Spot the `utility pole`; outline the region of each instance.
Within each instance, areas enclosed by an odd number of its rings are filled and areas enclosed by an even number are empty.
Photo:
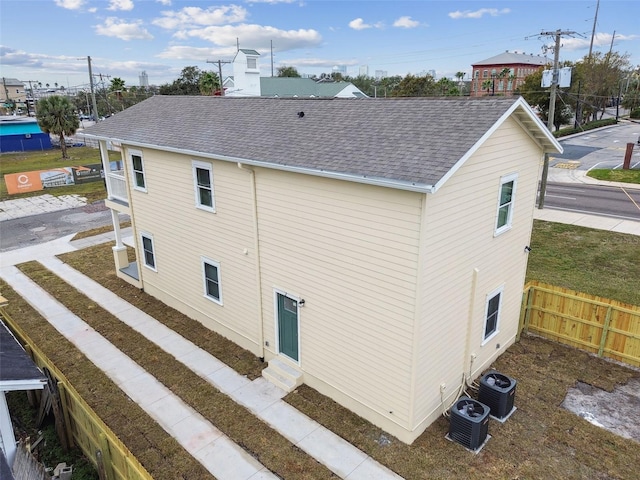
[[[222,73],[222,64],[228,64],[232,62],[230,61],[221,61],[223,60],[212,61],[206,60],[206,63],[218,64],[219,76],[220,88],[221,96],[225,96],[223,84]]]
[[[591,59],[593,44],[594,39],[598,13],[599,7],[599,1],[601,0],[597,0],[596,10],[594,20],[591,38],[588,56],[588,60],[590,61]]]
[[[270,43],[271,69],[271,77],[275,76],[274,75],[274,69],[273,50],[273,42],[271,39]]]
[[[577,32],[569,31],[563,31],[559,29],[554,32],[541,32],[540,36],[555,36],[554,56],[553,75],[550,96],[550,100],[548,116],[547,127],[550,132],[553,132],[556,98],[559,79],[559,73],[558,69],[559,63],[559,55],[562,35],[573,35]],[[549,165],[549,154],[545,152],[540,189],[538,208],[543,210],[546,190]]]
[[[90,88],[92,101],[93,113],[93,118],[96,123],[98,120],[98,113],[93,78],[91,62],[91,57],[87,56],[89,76],[90,78]]]

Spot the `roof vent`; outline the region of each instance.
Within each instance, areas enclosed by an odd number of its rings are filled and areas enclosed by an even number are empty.
[[[301,112],[297,112],[297,116],[300,118],[303,118],[305,115],[303,111],[299,111]]]

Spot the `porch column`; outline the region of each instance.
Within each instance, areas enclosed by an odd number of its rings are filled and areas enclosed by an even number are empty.
[[[126,246],[123,244],[121,231],[120,226],[119,217],[119,213],[115,210],[111,209],[111,213],[113,226],[115,235],[115,239],[116,245],[112,247],[116,269],[119,270],[128,266],[129,263]]]

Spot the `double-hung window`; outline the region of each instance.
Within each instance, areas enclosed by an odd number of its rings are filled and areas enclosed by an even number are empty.
[[[487,342],[493,336],[498,333],[499,322],[501,306],[501,302],[503,290],[503,285],[501,287],[488,294],[486,302],[486,312],[483,333],[483,344]]]
[[[143,158],[141,152],[137,151],[130,151],[131,165],[132,169],[133,181],[133,185],[134,189],[145,192],[147,191],[145,174]]]
[[[203,275],[204,285],[204,293],[207,298],[221,305],[222,305],[222,294],[220,278],[220,264],[217,262],[206,258],[202,258]]]
[[[143,254],[143,261],[144,265],[152,270],[157,271],[154,244],[152,235],[147,233],[141,232],[140,236]]]
[[[495,235],[498,235],[510,229],[512,225],[513,209],[517,178],[517,173],[501,177],[498,201]]]
[[[194,161],[192,163],[194,183],[196,207],[202,209],[213,212],[215,212],[215,202],[213,184],[213,178],[212,165],[209,163]]]

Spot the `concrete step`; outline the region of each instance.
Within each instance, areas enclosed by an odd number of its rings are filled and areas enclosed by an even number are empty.
[[[287,392],[291,392],[296,388],[303,383],[303,374],[299,371],[278,358],[275,358],[269,361],[269,366],[263,370],[262,375],[265,378],[270,382],[281,388]]]

